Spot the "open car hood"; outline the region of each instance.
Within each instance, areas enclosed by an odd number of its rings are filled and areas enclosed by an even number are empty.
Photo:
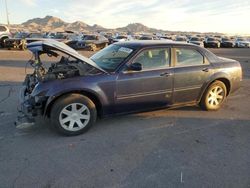
[[[92,60],[81,55],[76,51],[65,44],[52,39],[46,39],[46,40],[34,42],[28,44],[27,47],[30,51],[34,53],[41,52],[45,52],[49,50],[56,50],[60,51],[77,59],[84,62],[97,69],[105,73],[108,73],[100,67],[93,61]]]

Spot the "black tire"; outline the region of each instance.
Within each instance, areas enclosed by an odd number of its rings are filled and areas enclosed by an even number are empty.
[[[209,85],[209,86],[204,93],[200,102],[200,107],[204,110],[210,111],[214,111],[220,109],[224,102],[226,98],[227,94],[227,89],[224,83],[220,81],[216,80],[216,81]],[[216,94],[217,92],[217,96]]]
[[[9,38],[8,37],[4,37],[0,39],[0,48],[4,48],[5,46],[5,40]]]
[[[53,104],[51,112],[51,121],[53,125],[59,133],[60,133],[67,136],[73,136],[81,134],[87,131],[95,122],[97,117],[97,113],[95,105],[89,98],[80,94],[69,94],[60,98]],[[82,124],[87,124],[82,127],[78,126],[79,119],[77,119],[79,114],[85,116],[89,116],[91,117],[87,120],[83,119],[80,120]],[[75,107],[79,113],[75,114],[73,110],[73,105],[77,105]],[[80,113],[81,107],[87,108],[87,109]],[[71,113],[70,115],[68,114],[64,114],[65,110]],[[62,121],[67,119],[67,118],[71,120],[67,121],[65,121],[62,125]],[[71,122],[73,125],[71,126]],[[70,126],[72,127],[71,129]]]

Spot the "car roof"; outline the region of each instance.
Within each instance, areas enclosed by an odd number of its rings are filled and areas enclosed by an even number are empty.
[[[156,40],[146,40],[142,41],[138,40],[140,41],[130,41],[118,42],[114,44],[130,48],[137,49],[143,48],[146,47],[163,46],[169,46],[173,45],[178,46],[190,46],[197,47],[196,45],[185,43],[173,41]]]

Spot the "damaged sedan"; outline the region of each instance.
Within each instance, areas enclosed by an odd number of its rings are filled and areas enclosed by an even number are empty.
[[[175,42],[163,41],[143,41],[121,42],[110,45],[89,58],[84,57],[65,44],[52,40],[29,43],[27,48],[34,54],[29,63],[34,69],[33,73],[27,75],[20,93],[20,98],[18,107],[19,113],[16,125],[18,127],[34,124],[37,116],[41,116],[48,117],[51,121],[51,125],[55,127],[58,132],[68,136],[77,135],[86,132],[94,123],[98,117],[105,117],[120,114],[152,110],[167,107],[172,107],[188,105],[198,105],[205,110],[218,110],[222,105],[229,94],[235,91],[239,88],[242,77],[242,71],[239,62],[233,60],[218,57],[209,51],[196,45]],[[53,59],[57,59],[53,62],[46,62],[48,57]]]

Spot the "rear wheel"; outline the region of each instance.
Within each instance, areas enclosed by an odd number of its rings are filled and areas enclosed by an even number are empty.
[[[51,118],[53,125],[59,133],[69,136],[77,135],[81,134],[85,132],[93,125],[96,120],[97,114],[95,105],[88,97],[78,94],[70,94],[58,99],[53,106],[51,112]]]
[[[225,100],[227,95],[227,91],[226,87],[224,83],[220,81],[215,81],[209,86],[203,95],[203,96],[200,103],[201,108],[205,110],[218,110],[222,105]]]

